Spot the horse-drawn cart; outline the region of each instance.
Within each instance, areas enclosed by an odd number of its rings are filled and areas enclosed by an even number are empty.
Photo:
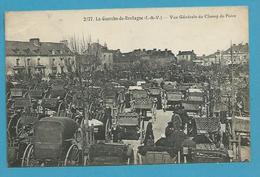
[[[22,166],[54,166],[52,165],[61,166],[67,166],[71,165],[75,166],[80,164],[83,160],[81,158],[81,152],[80,148],[77,143],[77,138],[74,137],[78,129],[78,126],[76,122],[69,118],[63,117],[54,117],[50,118],[48,117],[40,120],[34,127],[34,135],[30,144],[26,148],[23,155],[22,162]]]
[[[190,157],[190,162],[194,163],[195,162],[200,163],[221,162],[228,162],[230,161],[230,157],[228,151],[225,147],[220,148],[220,140],[218,136],[220,132],[220,119],[215,117],[209,118],[203,118],[199,117],[201,118],[195,118],[196,134],[197,134],[194,140],[196,143],[196,147],[191,149],[189,153]]]
[[[156,107],[157,109],[161,109],[162,107],[162,96],[161,98],[162,93],[162,89],[158,87],[150,87],[152,88],[148,88],[149,97],[155,99],[156,101]]]
[[[163,101],[163,109],[164,111],[169,110],[174,110],[176,105],[180,105],[182,102],[184,98],[184,95],[179,91],[167,91],[164,96]]]
[[[113,129],[115,130],[113,133],[113,139],[114,141],[127,140],[137,140],[141,137],[143,137],[144,123],[140,116],[136,113],[134,112],[131,112],[127,113],[122,113],[118,114],[115,120],[113,120]]]
[[[155,100],[152,99],[148,97],[144,98],[134,99],[133,110],[136,112],[140,115],[142,116],[143,120],[147,121],[151,120],[155,120],[156,118],[156,104]]]

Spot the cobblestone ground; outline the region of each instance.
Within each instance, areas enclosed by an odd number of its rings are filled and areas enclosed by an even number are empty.
[[[165,133],[165,129],[168,123],[171,119],[172,113],[172,111],[168,111],[164,112],[163,110],[157,110],[156,113],[156,120],[154,121],[153,128],[155,140],[156,142],[161,136],[161,135]]]

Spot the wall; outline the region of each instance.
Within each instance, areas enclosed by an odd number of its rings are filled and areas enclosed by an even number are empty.
[[[113,61],[113,53],[107,53],[109,52],[105,53],[102,53],[101,56],[101,64],[103,67],[104,68],[105,64],[107,68],[112,69]]]
[[[55,60],[54,63],[55,66],[57,66],[57,72],[59,73],[61,72],[61,68],[63,65],[64,69],[64,72],[68,72],[68,67],[72,66],[71,67],[73,73],[74,72],[76,67],[75,57],[73,56],[25,56],[6,56],[6,73],[9,74],[13,73],[13,71],[12,67],[15,66],[16,66],[16,60],[19,59],[19,65],[27,67],[28,65],[28,59],[30,59],[29,64],[34,68],[38,63],[38,59],[40,59],[39,63],[42,65],[46,66],[45,72],[45,76],[48,76],[49,73],[52,73],[53,59]],[[32,73],[35,73],[35,71],[33,68]]]

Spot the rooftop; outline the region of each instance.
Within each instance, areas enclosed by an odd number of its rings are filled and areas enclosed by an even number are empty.
[[[241,43],[237,45],[235,44],[232,45],[232,49],[233,53],[248,53],[249,51],[249,47],[248,43],[243,44]],[[223,54],[230,54],[231,52],[231,47],[229,48],[223,52],[225,53]]]
[[[61,43],[47,42],[39,42],[41,41],[37,38],[32,38],[34,39],[30,39],[30,41],[6,41],[6,56],[62,56],[73,55],[73,54],[69,48],[67,47],[65,43],[59,42]]]
[[[178,52],[177,56],[182,55],[195,55],[194,50],[190,50],[192,51],[179,51],[179,54]]]

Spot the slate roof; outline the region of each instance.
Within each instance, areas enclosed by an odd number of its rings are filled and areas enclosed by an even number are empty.
[[[66,56],[70,55],[69,56],[73,55],[73,54],[69,48],[63,43],[45,42],[39,42],[39,45],[35,45],[33,42],[15,41],[6,41],[6,56]]]
[[[237,45],[234,44],[232,47],[233,54],[234,53],[248,53],[249,52],[249,48],[248,43],[244,44],[241,44],[241,43]],[[231,47],[229,48],[223,52],[225,53],[223,54],[230,54],[231,53],[230,50],[231,52]]]
[[[119,63],[122,62],[133,62],[139,59],[141,58],[139,57],[147,57],[155,59],[153,58],[158,58],[163,57],[161,58],[168,57],[173,57],[175,56],[172,52],[171,50],[155,50],[157,49],[151,50],[146,50],[136,49],[130,52],[125,53],[121,53],[121,52],[116,50],[112,52],[116,53],[118,54],[114,57],[114,61]],[[110,49],[109,51],[111,51]]]
[[[195,55],[194,51],[179,51],[179,54],[178,52],[177,56],[182,55]]]
[[[234,54],[237,53],[247,53],[249,52],[249,48],[248,43],[244,44],[237,44],[239,45],[234,44],[232,47],[233,52]],[[206,56],[203,58],[216,58],[216,56],[220,54],[220,51],[218,51],[214,53]],[[223,52],[223,54],[227,54],[230,55],[231,47],[229,48]]]

